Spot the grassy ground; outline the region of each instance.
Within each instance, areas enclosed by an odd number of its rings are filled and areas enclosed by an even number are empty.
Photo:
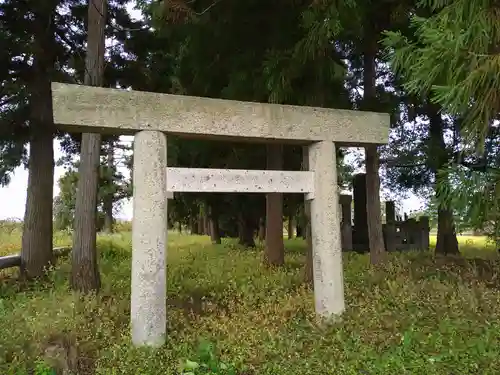
[[[123,374],[144,375],[177,374],[180,364],[188,359],[197,360],[196,348],[203,339],[214,343],[221,360],[234,364],[241,374],[337,374],[500,374],[500,298],[498,272],[500,264],[494,248],[486,246],[484,239],[470,237],[463,240],[463,252],[470,258],[478,254],[483,260],[437,259],[428,254],[391,254],[388,263],[376,270],[369,266],[367,255],[344,254],[347,310],[341,323],[329,326],[318,326],[314,319],[312,291],[302,283],[303,245],[299,240],[287,241],[286,267],[278,271],[261,268],[260,250],[252,251],[239,248],[230,241],[218,247],[210,245],[208,238],[174,234],[169,236],[168,301],[168,343],[160,350],[133,349],[129,344],[130,258],[130,234],[121,233],[99,239],[103,290],[98,297],[79,298],[68,291],[69,264],[65,259],[51,275],[49,284],[21,285],[8,276],[0,280],[0,374],[26,374],[28,368],[59,346],[62,352],[57,358],[69,356],[68,363],[82,374]],[[19,233],[15,229],[9,234],[1,234],[0,254],[10,253],[19,248]],[[60,234],[57,242],[62,245],[69,242],[69,237]]]

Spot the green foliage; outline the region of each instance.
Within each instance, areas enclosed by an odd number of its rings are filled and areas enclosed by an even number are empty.
[[[414,42],[399,32],[387,32],[383,43],[389,47],[389,58],[395,70],[405,77],[404,87],[411,93],[433,92],[432,99],[443,107],[446,112],[464,118],[464,128],[472,139],[478,138],[479,143],[483,143],[493,119],[496,119],[500,108],[496,95],[500,86],[498,54],[494,53],[494,49],[500,39],[500,29],[496,17],[498,6],[495,2],[486,0],[474,1],[459,0],[461,1],[421,1],[421,4],[430,3],[435,10],[429,18],[415,16],[411,19],[415,34]]]
[[[460,166],[453,165],[440,172],[440,178],[438,181],[438,193],[445,199],[446,206],[451,207],[457,212],[461,213],[460,217],[466,226],[473,229],[480,230],[487,234],[497,245],[500,244],[500,186],[497,181],[500,181],[500,172],[496,170],[489,173],[483,173],[469,170]],[[451,184],[443,182],[451,180]]]
[[[181,375],[202,375],[206,374],[215,375],[237,375],[238,373],[236,368],[221,361],[216,357],[214,345],[212,343],[204,341],[200,343],[195,357],[190,360],[186,360],[181,369]]]
[[[44,361],[38,361],[35,365],[34,371],[34,375],[57,375],[57,371],[49,367]]]
[[[487,0],[471,1],[461,0],[457,1],[436,0],[420,2],[420,6],[412,20],[412,28],[414,32],[412,38],[405,36],[400,32],[386,32],[384,43],[387,48],[388,57],[395,71],[402,76],[404,88],[411,94],[424,95],[430,91],[432,100],[442,106],[444,112],[460,120],[460,129],[462,133],[460,152],[461,157],[454,160],[440,172],[441,179],[437,181],[439,197],[441,202],[466,214],[471,226],[478,228],[489,227],[491,235],[498,238],[498,232],[496,223],[499,211],[497,190],[495,186],[500,182],[498,173],[483,159],[483,169],[478,169],[463,160],[476,157],[480,154],[496,153],[496,149],[488,149],[488,138],[491,134],[493,121],[497,118],[500,107],[497,97],[500,86],[499,56],[496,49],[500,39],[500,27],[496,16],[500,8],[496,2]],[[462,168],[468,166],[468,171]]]
[[[486,260],[442,260],[425,253],[390,254],[387,263],[376,269],[372,268],[366,255],[344,254],[347,310],[341,323],[326,326],[318,324],[313,310],[314,302],[311,289],[301,283],[305,249],[302,241],[287,241],[286,267],[279,270],[261,268],[261,251],[243,251],[230,240],[219,246],[211,246],[208,238],[169,233],[168,312],[168,340],[160,349],[133,348],[130,344],[129,324],[130,304],[130,232],[98,237],[103,287],[99,296],[81,297],[68,292],[69,260],[64,258],[50,275],[49,282],[27,285],[5,277],[0,284],[1,302],[0,325],[9,327],[9,335],[0,335],[0,347],[5,355],[0,362],[0,374],[15,374],[17,370],[31,369],[44,353],[45,345],[51,336],[75,336],[80,373],[93,373],[97,375],[128,374],[150,375],[179,373],[179,367],[189,361],[208,364],[211,359],[237,369],[237,375],[340,374],[410,374],[424,372],[431,375],[472,373],[495,374],[499,366],[500,298],[497,287],[498,256],[494,247],[486,247],[483,238],[470,237],[475,243],[461,248],[466,257],[482,256]],[[197,346],[202,338],[216,344],[218,356],[213,350],[201,356]],[[66,236],[66,245],[72,241]]]
[[[74,217],[76,201],[76,192],[79,175],[77,169],[69,169],[58,181],[60,193],[54,200],[54,225],[57,230],[72,229]],[[121,200],[131,197],[132,193],[130,181],[122,174],[117,172],[115,168],[110,168],[106,166],[101,166],[100,175],[98,197],[98,228],[101,230],[104,222],[104,200],[111,196],[112,203],[117,207]]]

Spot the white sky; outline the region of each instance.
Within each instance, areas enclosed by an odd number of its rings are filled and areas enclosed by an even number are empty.
[[[0,219],[22,219],[24,215],[26,196],[28,173],[23,167],[19,167],[15,171],[12,177],[11,182],[7,187],[0,187]],[[411,194],[408,198],[399,203],[402,205],[403,212],[408,212],[420,209],[424,203],[417,197]],[[132,217],[132,199],[129,201],[123,201],[122,206],[115,216],[120,219],[130,220]],[[57,183],[59,179],[65,172],[64,168],[56,166],[55,170],[54,187],[54,197],[58,195],[59,191]],[[55,157],[56,162],[62,156],[62,152],[58,141],[54,141]],[[140,18],[140,12],[133,10],[131,6],[127,6],[128,9],[134,18]],[[126,171],[121,171],[127,173]]]

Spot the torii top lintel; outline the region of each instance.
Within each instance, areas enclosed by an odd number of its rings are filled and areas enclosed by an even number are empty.
[[[227,100],[146,92],[95,87],[70,84],[52,83],[52,93],[54,120],[58,127],[71,132],[92,132],[122,135],[130,135],[142,130],[155,130],[170,134],[200,138],[217,139],[224,138],[257,141],[279,141],[283,143],[301,143],[305,144],[317,141],[330,141],[347,146],[387,143],[389,134],[389,115],[384,113],[332,109]]]

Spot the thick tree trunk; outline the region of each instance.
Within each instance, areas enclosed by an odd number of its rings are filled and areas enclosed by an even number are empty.
[[[436,246],[435,251],[436,254],[451,255],[456,255],[460,254],[458,244],[455,227],[454,223],[453,214],[450,210],[444,209],[438,209],[438,229]]]
[[[52,19],[57,4],[53,0],[39,4],[35,17],[34,24],[36,29],[33,45],[34,49],[33,72],[34,81],[29,88],[31,92],[30,103],[30,130],[31,130],[27,195],[23,227],[21,258],[21,275],[26,279],[42,277],[46,268],[51,264],[53,257],[53,219],[52,215],[53,203],[54,160],[53,141],[53,125],[51,91],[50,81],[54,67],[54,45]]]
[[[53,135],[46,127],[47,123],[45,121],[43,131],[34,133],[31,138],[27,195],[26,205],[23,228],[21,258],[21,273],[23,277],[29,279],[44,276],[44,270],[53,262],[53,229],[52,212],[54,168]],[[45,103],[48,109],[52,108],[49,103]],[[32,127],[39,124],[32,123]],[[47,98],[51,98],[49,93]]]
[[[430,141],[430,145],[429,164],[437,180],[439,170],[444,167],[448,160],[448,156],[444,139],[443,127],[444,127],[443,121],[439,111],[439,107],[431,103],[427,103],[427,114],[429,119]],[[441,205],[438,209],[438,229],[435,253],[444,255],[451,254],[455,255],[460,254],[457,239],[452,211]]]
[[[264,255],[264,261],[267,265],[274,266],[282,266],[284,262],[283,221],[283,193],[268,193],[266,196],[266,243]],[[267,170],[282,170],[283,166],[283,146],[273,144],[267,146]]]
[[[72,289],[86,293],[92,291],[98,291],[101,284],[97,258],[96,239],[97,232],[96,227],[98,189],[101,139],[101,134],[84,133],[82,137],[80,165],[79,169],[80,177],[78,182],[75,213],[75,231],[73,241],[71,284]],[[88,32],[86,66],[85,84],[93,86],[102,86],[104,73],[105,21],[107,9],[107,0],[92,0],[88,7]]]
[[[114,221],[113,212],[114,194],[113,189],[109,189],[109,193],[105,196],[103,200],[104,220],[104,232],[109,233],[113,232]],[[113,141],[109,141],[109,147],[107,151],[107,168],[109,175],[110,173],[109,179],[110,177],[109,183],[114,184],[113,178],[114,172],[114,148]]]
[[[366,191],[367,195],[366,206],[368,230],[368,237],[370,253],[370,260],[372,264],[377,264],[382,260],[385,252],[385,247],[383,237],[381,214],[380,191],[379,164],[379,153],[376,145],[370,145],[365,148],[366,166]],[[375,110],[377,105],[376,88],[376,64],[375,60],[378,49],[377,40],[377,33],[374,32],[373,28],[367,27],[367,32],[365,35],[364,68],[363,77],[364,98],[363,109],[368,110]]]

